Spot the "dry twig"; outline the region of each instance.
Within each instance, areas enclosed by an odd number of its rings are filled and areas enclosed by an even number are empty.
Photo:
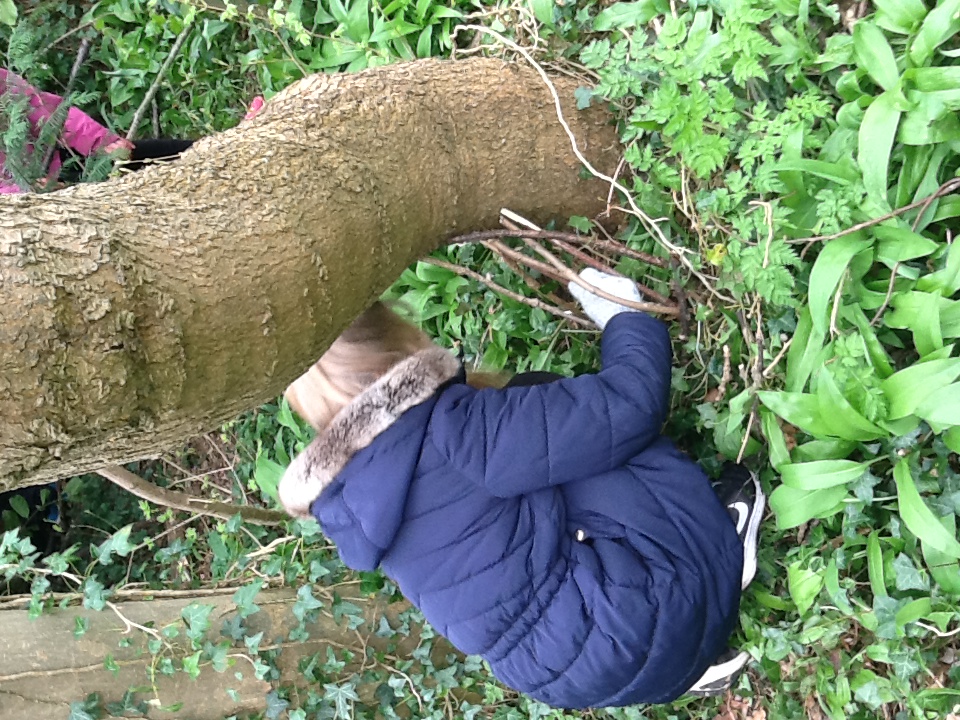
[[[566,320],[589,327],[594,326],[591,322],[568,311],[564,311],[554,307],[535,298],[526,297],[508,289],[485,277],[479,273],[464,267],[435,258],[429,256],[424,261],[481,283],[493,291],[504,296],[531,307],[537,308]]]
[[[268,526],[280,525],[289,519],[284,513],[263,508],[236,505],[193,497],[185,493],[156,486],[122,467],[117,465],[99,469],[98,474],[140,498],[162,506],[197,514],[211,516],[226,520],[238,515],[247,523]]]

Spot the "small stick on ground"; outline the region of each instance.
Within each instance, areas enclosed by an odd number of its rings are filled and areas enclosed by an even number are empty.
[[[140,498],[159,505],[187,512],[229,520],[238,514],[245,522],[266,526],[281,525],[290,518],[284,513],[263,508],[236,505],[197,498],[182,492],[169,490],[149,482],[120,466],[107,466],[97,471],[103,477]]]

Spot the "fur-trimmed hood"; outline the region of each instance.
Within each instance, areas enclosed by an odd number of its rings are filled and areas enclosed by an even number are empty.
[[[397,364],[338,413],[331,422],[289,466],[280,482],[278,494],[283,507],[294,517],[311,517],[310,507],[324,489],[328,487],[355,454],[370,445],[375,438],[392,426],[403,413],[429,399],[443,385],[461,373],[462,367],[459,361],[445,349],[437,347],[423,350]]]

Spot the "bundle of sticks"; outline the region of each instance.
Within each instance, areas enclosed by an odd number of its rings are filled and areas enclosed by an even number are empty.
[[[545,282],[535,276],[559,282],[563,286],[573,282],[600,296],[638,310],[678,319],[683,339],[689,334],[689,305],[675,261],[630,248],[613,238],[542,229],[508,209],[502,209],[501,214],[502,229],[475,232],[460,236],[453,241],[457,244],[479,243],[494,253],[534,291],[532,296],[520,294],[471,269],[432,256],[425,261],[481,283],[500,295],[586,327],[593,327],[591,321],[581,315],[576,304],[543,287]],[[639,303],[612,296],[581,278],[575,268],[591,267],[609,274],[623,276],[615,268],[621,257],[628,257],[648,266],[668,272],[671,297],[659,292],[643,281],[635,281],[644,300]],[[512,247],[505,242],[511,238],[517,239],[521,247]]]

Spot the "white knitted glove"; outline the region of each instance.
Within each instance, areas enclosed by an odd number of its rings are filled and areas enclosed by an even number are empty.
[[[590,292],[578,284],[571,282],[568,287],[572,295],[578,300],[587,316],[603,330],[612,317],[622,312],[640,312],[600,297]],[[643,301],[643,297],[634,282],[628,278],[614,276],[591,268],[586,268],[578,274],[586,282],[613,295],[625,299],[639,302]]]

